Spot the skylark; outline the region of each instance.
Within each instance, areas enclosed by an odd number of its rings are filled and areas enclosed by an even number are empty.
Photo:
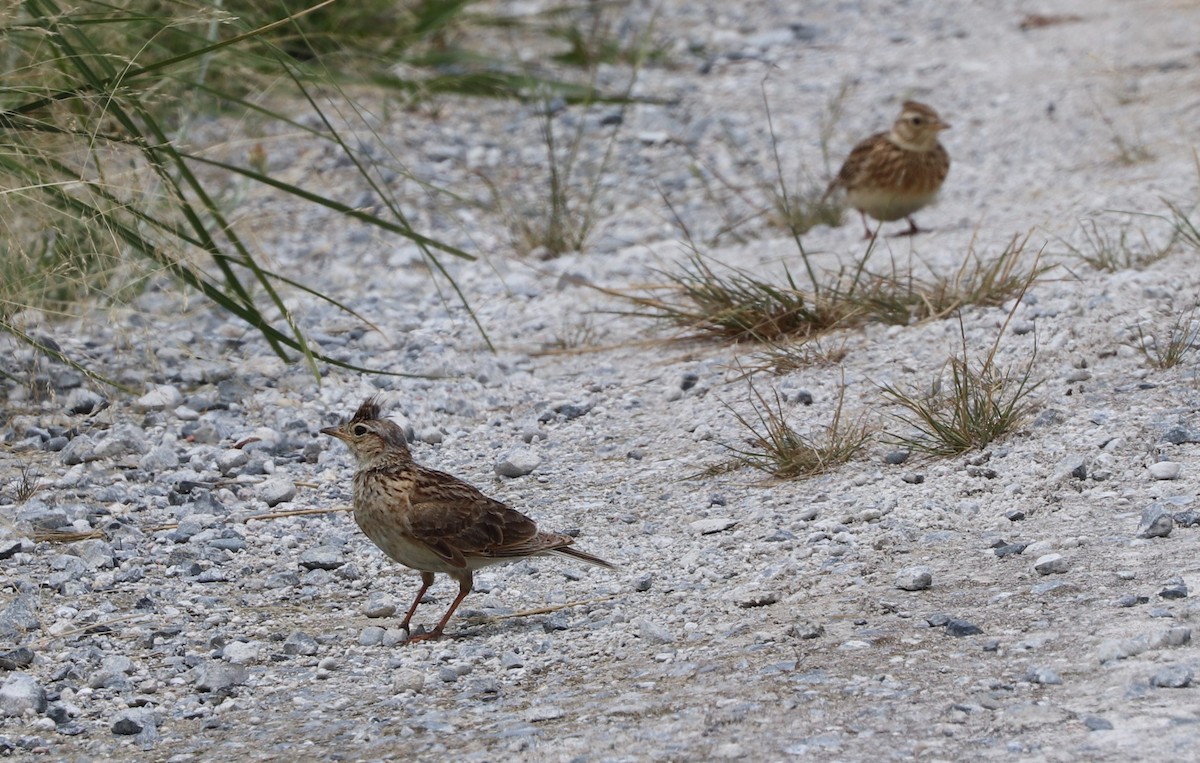
[[[321,432],[345,442],[358,464],[353,479],[353,515],[359,527],[389,558],[421,573],[422,584],[400,627],[406,630],[420,602],[440,571],[457,580],[460,591],[434,630],[408,638],[408,642],[439,638],[452,614],[473,588],[473,571],[485,566],[542,555],[557,555],[611,569],[613,564],[575,548],[571,536],[540,531],[533,520],[453,476],[414,463],[400,426],[380,416],[380,403],[374,396],[363,402],[350,420],[338,426],[325,428]]]
[[[938,132],[950,128],[931,107],[915,101],[906,101],[890,131],[878,133],[862,141],[854,147],[824,194],[825,199],[838,188],[845,190],[847,202],[861,213],[867,239],[875,235],[866,219],[868,215],[880,221],[888,222],[906,218],[910,226],[908,230],[898,235],[912,235],[921,232],[910,215],[934,201],[949,171],[950,161],[948,153],[938,140]]]

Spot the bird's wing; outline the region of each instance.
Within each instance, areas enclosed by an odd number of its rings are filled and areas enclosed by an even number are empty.
[[[466,567],[466,556],[496,557],[523,556],[553,548],[537,542],[542,537],[532,519],[500,502],[488,497],[474,487],[450,475],[419,466],[410,497],[411,510],[408,515],[412,534],[445,560],[457,567]]]
[[[887,133],[881,132],[859,142],[850,152],[839,171],[826,192],[826,196],[836,188],[851,189],[859,184],[861,174],[865,169],[872,154],[876,151],[878,142],[887,139]]]

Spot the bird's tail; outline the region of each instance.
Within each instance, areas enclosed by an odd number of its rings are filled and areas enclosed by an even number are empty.
[[[572,558],[576,560],[597,566],[609,569],[616,569],[616,565],[583,551],[574,548],[570,546],[565,546],[553,550],[551,553]]]

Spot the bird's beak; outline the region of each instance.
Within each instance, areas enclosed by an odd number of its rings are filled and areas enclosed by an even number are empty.
[[[322,434],[328,435],[340,440],[345,440],[345,438],[340,428],[341,427],[327,427],[320,430],[321,435]]]
[[[951,125],[948,123],[939,121],[938,130],[946,130],[951,128]]]

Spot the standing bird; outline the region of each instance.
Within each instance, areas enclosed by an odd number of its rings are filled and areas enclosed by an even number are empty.
[[[866,219],[868,215],[878,220],[888,222],[906,218],[910,225],[909,230],[897,235],[912,235],[921,232],[910,215],[934,201],[949,171],[950,161],[948,153],[938,140],[938,132],[950,128],[931,107],[915,101],[904,101],[900,114],[888,132],[878,133],[858,143],[849,154],[836,177],[830,184],[822,200],[839,188],[845,190],[847,202],[861,213],[867,239],[875,236]]]
[[[324,428],[320,432],[343,441],[358,462],[353,479],[354,519],[362,531],[390,558],[421,573],[422,585],[400,626],[407,631],[411,619],[438,571],[449,575],[459,582],[459,593],[437,626],[430,632],[410,637],[408,641],[440,638],[451,615],[473,588],[473,571],[485,566],[542,555],[559,555],[613,570],[613,564],[572,547],[571,536],[539,531],[533,520],[453,476],[414,463],[401,428],[390,420],[380,418],[380,404],[375,396],[364,401],[350,420],[338,426]]]

